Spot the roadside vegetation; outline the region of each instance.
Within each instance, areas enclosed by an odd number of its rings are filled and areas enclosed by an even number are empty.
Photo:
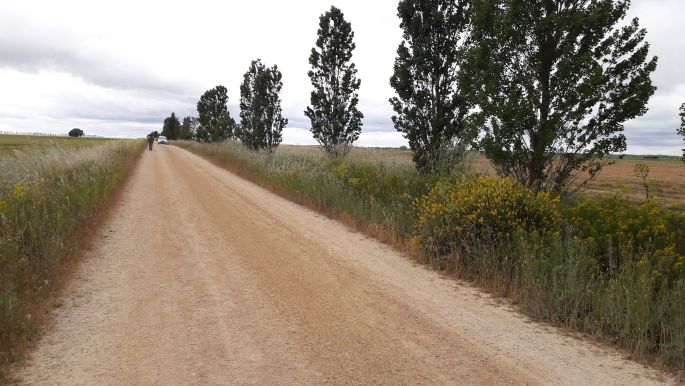
[[[596,195],[561,197],[552,192],[535,191],[510,178],[466,172],[458,176],[446,177],[425,175],[418,172],[405,151],[353,148],[346,158],[329,158],[318,148],[286,146],[273,153],[250,151],[239,143],[206,144],[177,141],[176,145],[208,158],[243,176],[295,201],[339,219],[384,241],[392,243],[422,262],[475,283],[497,295],[507,297],[531,318],[581,331],[628,350],[637,359],[655,362],[674,370],[685,370],[685,205],[667,205],[654,195],[647,201],[630,200],[627,188]]]
[[[125,141],[65,138],[61,139],[12,136],[1,136],[0,143],[5,150],[0,151],[0,366],[14,359],[28,341],[35,337],[43,306],[59,285],[61,270],[70,252],[87,236],[79,231],[84,231],[84,221],[100,213],[144,147],[141,141]]]

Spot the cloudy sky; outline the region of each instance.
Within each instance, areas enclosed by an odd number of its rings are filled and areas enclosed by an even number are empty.
[[[90,134],[109,136],[141,136],[152,130],[161,129],[161,121],[173,111],[179,116],[194,115],[197,99],[206,90],[220,83],[228,87],[230,111],[236,118],[240,81],[251,60],[259,58],[268,65],[277,64],[283,73],[283,108],[290,123],[284,132],[285,143],[313,143],[303,111],[308,104],[310,85],[307,75],[309,53],[315,41],[319,15],[330,7],[331,3],[318,0],[194,1],[170,1],[122,0],[106,2],[87,0],[34,1],[23,0],[0,2],[0,131],[29,131],[65,133],[72,127],[80,127]],[[679,155],[682,141],[674,132],[679,123],[677,111],[685,96],[685,25],[680,18],[685,14],[685,0],[634,0],[630,16],[638,16],[647,30],[653,53],[661,58],[654,79],[659,90],[650,102],[648,114],[626,124],[629,153]],[[394,130],[390,118],[392,111],[387,101],[393,94],[388,82],[401,33],[396,15],[397,0],[332,0],[352,23],[357,47],[354,56],[362,82],[359,107],[365,115],[363,131],[359,144],[367,146],[394,146],[404,144],[404,139]]]

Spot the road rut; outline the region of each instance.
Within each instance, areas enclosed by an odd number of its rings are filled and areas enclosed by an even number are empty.
[[[144,154],[127,184],[119,207],[97,232],[92,249],[87,252],[53,317],[54,323],[16,375],[22,383],[51,385],[192,384],[560,384],[658,384],[664,381],[657,372],[622,358],[620,354],[558,333],[555,329],[535,324],[480,292],[416,265],[394,250],[325,217],[283,199],[184,150],[171,146],[159,146]]]

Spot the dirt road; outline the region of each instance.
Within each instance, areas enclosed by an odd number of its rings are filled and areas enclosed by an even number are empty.
[[[146,152],[126,188],[119,208],[98,232],[96,245],[87,254],[55,314],[55,325],[44,336],[26,364],[15,375],[26,384],[64,385],[233,384],[572,384],[576,385],[647,384],[664,382],[659,375],[610,351],[559,334],[553,329],[534,324],[479,292],[411,263],[406,257],[337,223],[287,201],[233,175],[184,150],[169,146],[157,146],[153,152]]]

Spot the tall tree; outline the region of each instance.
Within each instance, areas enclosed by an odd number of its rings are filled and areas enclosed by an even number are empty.
[[[459,80],[460,70],[469,24],[469,0],[401,0],[398,6],[398,14],[403,32],[403,41],[399,46],[390,83],[398,94],[390,100],[396,115],[392,117],[396,130],[403,133],[414,153],[413,159],[418,170],[424,173],[433,174],[448,170],[461,161],[466,145],[474,139],[476,132],[468,120],[472,104],[466,96]]]
[[[194,139],[195,133],[198,125],[197,118],[189,116],[185,116],[183,120],[179,136],[179,139],[186,140],[190,140]]]
[[[361,82],[356,76],[357,70],[354,63],[351,63],[352,53],[356,46],[353,41],[354,35],[350,23],[345,20],[342,11],[334,6],[320,17],[316,47],[312,48],[309,62],[313,69],[308,72],[313,88],[310,99],[311,104],[304,113],[311,120],[311,131],[315,138],[330,155],[335,156],[345,155],[353,144],[358,138],[361,131],[363,115],[357,108],[358,100],[357,92]]]
[[[678,130],[678,134],[682,135],[683,137],[683,141],[685,141],[685,103],[683,103],[680,107],[680,127]],[[685,149],[683,149],[683,162],[685,162]]]
[[[181,130],[181,125],[179,121],[174,112],[172,112],[170,116],[164,119],[161,135],[166,136],[170,140],[177,140]]]
[[[622,132],[624,122],[645,113],[647,103],[655,90],[650,77],[657,64],[657,57],[649,58],[649,44],[644,41],[646,31],[640,28],[637,18],[623,24],[631,0],[595,0],[573,1],[541,0],[474,0],[474,30],[472,36],[475,46],[469,57],[469,72],[473,90],[477,91],[479,105],[488,120],[481,143],[481,149],[500,173],[513,176],[535,190],[565,190],[571,180],[581,179],[585,182],[596,175],[606,163],[604,156],[611,152],[623,152],[626,148],[626,140]]]
[[[245,74],[240,89],[241,96],[240,105],[240,115],[241,121],[239,138],[246,146],[253,150],[266,149],[269,153],[278,146],[282,138],[282,130],[287,124],[288,120],[282,117],[281,99],[279,95],[282,88],[282,75],[275,64],[271,69],[266,67],[260,60],[253,61]]]
[[[199,126],[196,135],[197,141],[212,142],[222,141],[234,137],[234,132],[235,122],[229,113],[227,105],[228,101],[227,90],[224,86],[219,85],[214,88],[207,91],[203,94],[197,104]]]

